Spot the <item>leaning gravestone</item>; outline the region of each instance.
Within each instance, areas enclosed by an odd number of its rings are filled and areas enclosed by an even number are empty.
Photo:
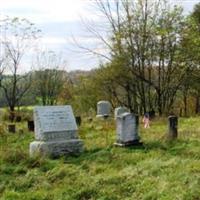
[[[133,113],[124,113],[120,115],[118,115],[116,120],[117,126],[117,140],[115,144],[117,146],[127,146],[136,145],[140,145],[143,144],[139,141],[140,139],[138,131],[139,119],[138,115],[134,115]]]
[[[109,101],[99,101],[97,104],[97,113],[96,117],[102,117],[106,118],[104,117],[109,117],[111,112],[111,105]]]
[[[82,152],[83,148],[83,144],[82,140],[78,139],[78,130],[73,113],[71,106],[67,105],[68,106],[41,106],[35,107],[34,112],[35,136],[36,141],[32,142],[30,145],[30,155],[41,154],[47,156],[56,157],[64,155],[72,154],[76,154]]]
[[[127,108],[123,107],[117,107],[116,109],[115,107],[114,116],[116,120],[117,118],[117,117],[124,113],[129,112],[129,110]]]

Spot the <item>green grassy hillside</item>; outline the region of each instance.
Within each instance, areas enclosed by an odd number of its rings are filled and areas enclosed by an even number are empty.
[[[80,137],[85,141],[85,151],[80,156],[63,158],[53,160],[41,158],[29,158],[29,143],[34,140],[33,133],[28,132],[24,124],[18,124],[17,126],[24,129],[24,133],[7,134],[1,130],[0,143],[0,199],[5,200],[109,200],[176,200],[196,200],[200,199],[200,118],[188,118],[179,120],[179,140],[170,143],[164,140],[164,136],[167,130],[167,123],[166,119],[161,119],[153,121],[150,129],[144,129],[140,127],[141,136],[144,143],[144,148],[126,148],[112,147],[115,140],[115,126],[113,121],[107,121],[84,123],[80,128]]]

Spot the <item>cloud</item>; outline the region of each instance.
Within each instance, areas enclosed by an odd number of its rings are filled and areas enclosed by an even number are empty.
[[[94,18],[96,16],[95,15],[89,12],[88,8],[92,1],[88,0],[55,0],[57,1],[49,0],[7,0],[1,2],[1,7],[0,9],[2,14],[12,16],[24,17],[27,18],[35,23],[53,22],[70,21],[75,21],[80,19],[80,16],[86,16],[86,15]]]
[[[66,43],[66,39],[65,38],[55,37],[45,37],[41,39],[41,42],[44,44],[48,44],[46,45],[51,44],[62,44]]]

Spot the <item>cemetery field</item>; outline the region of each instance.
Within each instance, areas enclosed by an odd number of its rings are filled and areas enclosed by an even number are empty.
[[[113,146],[116,136],[114,120],[88,122],[84,121],[79,129],[79,135],[84,140],[85,151],[80,155],[57,159],[47,159],[39,157],[35,158],[29,158],[29,146],[30,142],[34,141],[34,134],[27,130],[25,122],[17,124],[17,130],[24,129],[16,134],[8,134],[1,130],[0,139],[0,199],[3,200],[119,200],[188,200],[196,200],[200,199],[200,117],[194,118],[183,118],[179,120],[178,136],[178,140],[171,142],[165,141],[165,134],[167,131],[167,119],[155,119],[150,125],[150,129],[144,129],[140,124],[140,132],[141,138],[144,143],[144,147],[132,148],[122,148]]]

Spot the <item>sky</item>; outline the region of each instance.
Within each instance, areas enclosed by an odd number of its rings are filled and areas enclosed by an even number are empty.
[[[82,51],[74,44],[73,39],[75,37],[78,43],[84,46],[90,46],[90,44],[95,43],[95,38],[90,38],[86,37],[85,30],[84,26],[82,21],[86,19],[92,20],[98,23],[102,20],[96,13],[97,12],[92,5],[94,0],[0,0],[0,15],[3,16],[18,17],[25,18],[34,23],[36,27],[42,30],[42,37],[40,40],[40,48],[43,49],[53,50],[59,54],[67,61],[67,71],[80,69],[81,70],[89,70],[93,68],[98,66],[98,60],[95,56],[87,55]],[[186,13],[190,12],[192,9],[194,4],[200,2],[200,0],[169,0],[170,2],[181,5],[183,6]],[[29,68],[28,59],[25,65]]]

